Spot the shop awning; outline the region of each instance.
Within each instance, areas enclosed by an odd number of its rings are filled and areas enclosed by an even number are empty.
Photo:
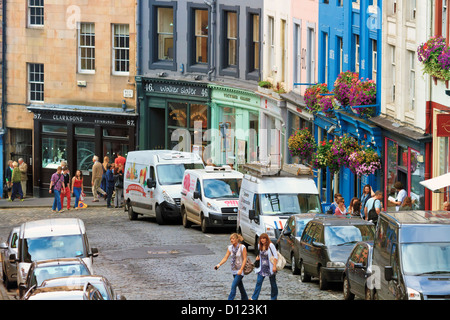
[[[450,186],[450,172],[445,174],[438,177],[427,180],[420,182],[420,184],[434,192],[437,190]]]

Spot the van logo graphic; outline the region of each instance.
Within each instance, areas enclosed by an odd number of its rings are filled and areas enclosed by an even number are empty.
[[[276,229],[282,230],[283,228],[282,222],[280,221],[274,221],[275,226],[275,230]]]
[[[229,207],[237,207],[239,205],[239,201],[237,200],[226,200],[228,201],[224,201],[224,204]]]
[[[146,194],[142,186],[136,184],[132,184],[128,186],[126,190],[126,193],[129,193],[131,191],[136,191],[140,193],[142,193],[143,196],[146,197]]]

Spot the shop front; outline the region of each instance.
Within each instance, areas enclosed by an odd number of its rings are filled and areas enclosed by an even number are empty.
[[[206,83],[202,82],[191,82],[168,79],[136,77],[137,88],[139,103],[139,146],[141,150],[150,150],[165,149],[203,153],[207,145],[205,138],[210,123],[209,90]]]
[[[34,133],[33,164],[34,168],[33,183],[33,196],[38,197],[49,196],[48,188],[51,176],[61,164],[62,161],[66,161],[72,177],[76,170],[81,170],[84,180],[84,189],[89,192],[91,188],[91,175],[94,155],[98,156],[101,162],[105,156],[109,157],[110,163],[114,161],[118,153],[125,157],[129,151],[135,150],[135,138],[137,119],[137,114],[132,110],[117,110],[117,108],[53,105],[31,105],[27,109],[34,114]]]
[[[260,97],[254,92],[225,86],[215,85],[209,85],[211,92],[211,127],[210,134],[208,138],[210,145],[209,153],[212,162],[217,165],[227,164],[232,166],[237,169],[243,164],[249,162],[258,161],[260,156],[259,125],[260,120],[259,116],[260,102]]]

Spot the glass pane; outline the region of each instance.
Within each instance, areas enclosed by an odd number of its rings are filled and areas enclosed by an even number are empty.
[[[425,206],[424,205],[424,200],[425,188],[419,183],[424,180],[425,173],[424,162],[424,156],[420,154],[420,153],[416,151],[411,149],[410,167],[411,183],[411,198],[413,202],[413,209],[418,210],[424,210]]]
[[[105,141],[103,147],[103,154],[104,156],[108,156],[110,160],[110,163],[114,163],[114,162],[117,157],[117,153],[126,158],[128,153],[129,148],[128,143],[123,142],[119,142]]]
[[[208,38],[206,37],[197,37],[196,40],[196,62],[199,63],[208,63]]]
[[[112,137],[129,138],[129,130],[125,128],[104,128],[103,131],[103,137]]]
[[[206,10],[195,10],[195,35],[198,36],[208,36],[208,11]]]
[[[236,64],[236,54],[237,44],[237,40],[228,40],[228,65],[233,66],[237,65]]]
[[[168,33],[172,34],[173,32],[173,8],[158,8],[157,15],[158,13],[158,33]]]
[[[203,129],[207,129],[207,105],[197,104],[191,104],[190,109],[190,128],[195,128],[195,122],[200,121],[201,123],[201,128]]]
[[[67,155],[66,150],[67,144],[66,139],[52,138],[42,138],[42,168],[52,169],[56,169],[61,163],[62,160],[67,161]]]
[[[168,107],[169,114],[168,125],[171,126],[183,127],[187,127],[187,103],[181,103],[169,102]]]
[[[227,37],[236,39],[237,37],[237,13],[235,12],[227,12]]]
[[[43,125],[42,128],[42,132],[45,133],[59,133],[66,134],[67,132],[67,127],[64,125]]]
[[[174,23],[173,18],[173,8],[158,8],[157,14],[158,14],[157,20],[158,46],[158,60],[173,60],[173,27]]]
[[[397,180],[397,165],[398,151],[398,147],[397,143],[391,140],[387,140],[387,183],[386,181],[387,188],[387,195],[395,198],[396,190],[394,187],[394,185]],[[388,206],[391,206],[389,201],[387,201]]]
[[[81,170],[84,176],[85,175],[89,175],[90,174],[88,173],[92,171],[93,160],[92,162],[93,157],[95,154],[95,142],[91,141],[77,141],[77,165],[76,170]]]
[[[95,130],[94,128],[76,127],[75,128],[75,134],[78,135],[85,135],[94,136],[95,134]]]

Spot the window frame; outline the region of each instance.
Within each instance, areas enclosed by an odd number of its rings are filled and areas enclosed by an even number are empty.
[[[45,24],[45,20],[44,22],[45,16],[45,5],[44,0],[27,0],[27,27],[30,28],[43,28]],[[42,17],[42,24],[32,24],[31,21],[31,12],[32,8],[41,8],[42,10],[42,16],[38,15],[33,15],[36,17]],[[42,1],[42,5],[30,5],[31,1]]]
[[[112,44],[111,48],[112,50],[111,54],[112,54],[111,58],[112,62],[112,75],[121,76],[129,76],[130,72],[130,25],[128,24],[115,23],[111,25],[111,30]],[[118,26],[128,26],[128,47],[114,47],[116,35],[115,30],[115,29]],[[116,60],[124,61],[128,61],[128,71],[117,71],[115,68],[116,64]],[[116,59],[116,52],[122,50],[128,50],[128,60],[118,59]],[[120,33],[119,37],[122,36]]]
[[[188,72],[207,73],[211,66],[211,38],[210,34],[212,25],[211,22],[211,11],[209,7],[205,4],[187,3],[188,17],[188,27],[187,48],[188,46],[187,54],[187,58],[188,62],[186,66],[187,73]],[[207,57],[208,63],[197,63],[196,58],[196,46],[195,23],[195,14],[197,10],[206,10],[208,13],[208,29],[207,44],[208,48]]]
[[[219,32],[220,32],[220,44],[221,52],[219,68],[219,76],[229,76],[239,78],[239,67],[240,61],[239,57],[240,37],[240,6],[234,6],[220,5],[219,12],[220,10],[220,18],[221,20]],[[228,13],[230,12],[236,13],[236,65],[229,65],[228,62],[229,58],[228,51],[229,47],[228,46]]]
[[[27,63],[27,97],[29,102],[32,103],[44,103],[45,99],[45,73],[44,64],[42,63]],[[40,81],[31,81],[31,66],[34,65],[38,65],[42,66],[42,71],[34,72],[37,73],[42,73],[42,82]],[[42,91],[38,91],[43,93],[42,94],[42,100],[32,100],[31,97],[32,93],[32,89],[31,88],[32,84],[42,85]]]
[[[78,55],[77,60],[78,64],[77,69],[78,69],[78,73],[87,74],[95,74],[95,28],[95,23],[87,22],[79,22],[78,25]],[[94,46],[81,46],[81,40],[82,32],[81,34],[82,26],[83,25],[88,25],[88,24],[94,26],[94,35],[93,33],[94,41]],[[93,61],[94,68],[92,69],[82,69],[82,56],[81,54],[82,48],[92,49],[93,48],[94,50],[94,54]]]
[[[262,44],[261,40],[262,30],[262,20],[261,9],[246,8],[247,24],[247,54],[246,58],[247,62],[246,67],[246,80],[253,80],[257,81],[260,79],[262,63],[261,58],[262,54]],[[258,56],[259,64],[258,69],[254,69],[255,60],[254,53],[255,49],[254,32],[254,19],[255,15],[259,17],[259,24],[258,37],[259,39],[257,43],[259,44]]]
[[[152,0],[149,0],[150,20],[150,33],[149,64],[148,68],[151,70],[163,69],[171,71],[177,71],[177,3],[176,1],[165,2]],[[158,55],[159,46],[158,45],[158,8],[173,8],[173,61],[159,60]]]

